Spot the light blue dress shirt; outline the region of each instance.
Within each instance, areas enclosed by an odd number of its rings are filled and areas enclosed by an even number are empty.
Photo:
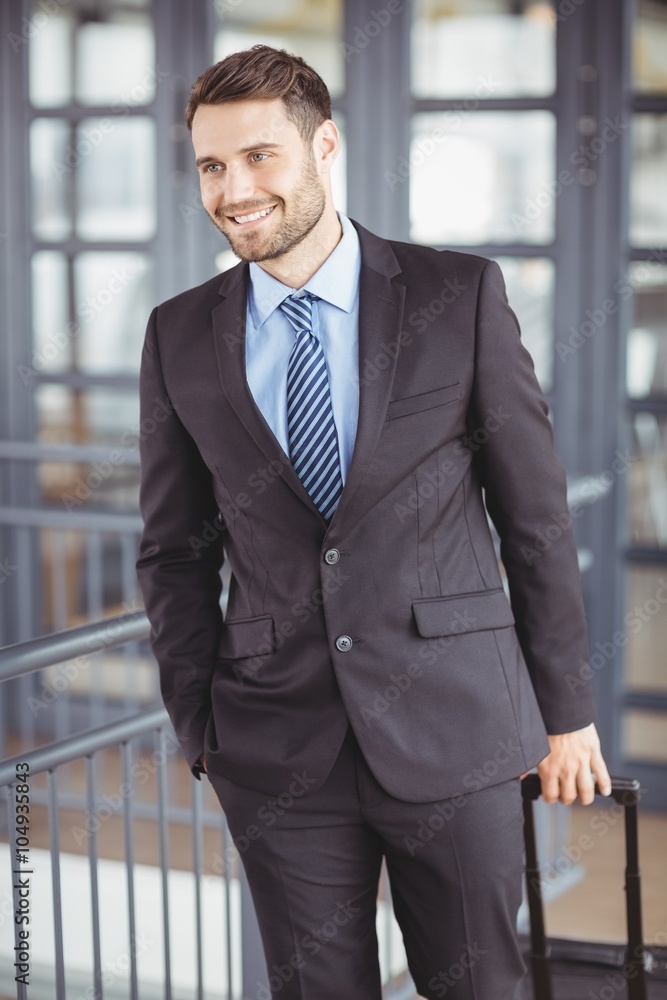
[[[359,279],[361,256],[358,235],[350,220],[343,213],[337,212],[343,231],[340,240],[330,255],[301,289],[291,288],[264,271],[257,263],[251,262],[246,321],[245,357],[247,381],[256,403],[284,451],[289,456],[287,421],[287,384],[288,362],[296,334],[288,318],[278,306],[289,294],[310,291],[321,299],[312,304],[313,332],[322,344],[330,382],[333,414],[338,436],[342,478],[344,483],[351,459],[357,431],[359,395],[358,348]]]

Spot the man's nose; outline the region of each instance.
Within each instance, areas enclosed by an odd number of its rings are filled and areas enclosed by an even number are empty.
[[[233,207],[242,206],[248,201],[252,201],[255,196],[255,189],[251,174],[247,168],[235,166],[231,166],[227,168],[226,182],[224,188],[224,205]]]

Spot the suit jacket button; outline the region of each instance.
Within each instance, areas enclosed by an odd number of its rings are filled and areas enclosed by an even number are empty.
[[[335,548],[331,548],[326,551],[324,557],[325,561],[329,564],[335,564],[340,558],[340,554],[339,550]]]
[[[339,651],[349,651],[352,646],[352,640],[349,636],[345,635],[341,635],[336,639],[335,644]]]

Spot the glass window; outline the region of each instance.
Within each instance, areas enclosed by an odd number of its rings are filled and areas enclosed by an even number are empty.
[[[127,9],[146,5],[138,2],[111,5],[105,10],[99,3],[82,0],[67,4],[60,0],[49,7],[39,0],[34,4],[30,42],[30,100],[34,107],[59,107],[75,101],[86,106],[107,105],[122,107],[148,104],[153,100],[157,80],[154,37],[151,18],[139,10]]]
[[[629,537],[631,544],[638,546],[667,547],[667,414],[659,415],[649,412],[641,412],[634,415],[632,427],[633,445],[632,463],[629,469],[628,498]]]
[[[654,260],[634,263],[631,267],[626,287],[633,290],[633,322],[628,335],[626,375],[628,396],[639,398],[654,395],[667,394],[667,267]]]
[[[125,252],[79,254],[75,261],[74,278],[78,324],[76,335],[72,337],[73,357],[77,370],[88,373],[138,373],[146,324],[153,304],[153,293],[149,258],[141,254]]]
[[[67,371],[71,366],[71,340],[72,332],[69,321],[67,290],[68,286],[67,263],[65,255],[59,252],[45,251],[36,253],[32,257],[32,282],[33,353],[31,360],[31,369],[23,373],[26,386],[33,385],[35,374],[60,372]]]
[[[637,10],[634,40],[634,84],[637,91],[667,94],[667,2],[663,0],[639,0]]]
[[[549,112],[449,112],[416,114],[413,120],[413,135],[409,164],[404,159],[384,174],[385,182],[394,187],[409,175],[410,189],[411,240],[425,244],[544,243],[553,240],[555,207],[554,161],[555,119]]]
[[[74,319],[70,321],[67,302],[67,264],[64,254],[48,251],[33,255],[33,313],[34,341],[31,370],[20,372],[26,385],[32,384],[34,373],[66,372],[72,370],[92,374],[138,373],[145,328],[153,303],[152,278],[149,260],[145,255],[121,252],[80,254],[74,261]]]
[[[42,502],[56,507],[67,512],[84,512],[96,507],[119,512],[138,507],[140,472],[139,466],[129,463],[124,452],[114,446],[102,457],[94,462],[41,462],[38,467],[38,480]]]
[[[626,610],[622,631],[617,632],[609,645],[624,646],[624,662],[625,684],[630,691],[661,693],[667,692],[667,670],[665,664],[664,651],[667,645],[667,616],[664,611],[667,604],[667,573],[664,567],[642,567],[628,567],[626,578]],[[623,740],[625,757],[658,762],[667,761],[667,714],[630,708],[624,712]]]
[[[36,389],[35,398],[38,423],[38,441],[49,444],[83,444],[103,446],[109,450],[95,462],[40,462],[36,470],[42,502],[55,505],[67,511],[82,511],[91,506],[126,509],[138,507],[139,465],[129,461],[124,449],[129,449],[131,455],[138,455],[139,441],[139,411],[138,394],[134,391],[92,387],[85,390],[56,385],[41,385]]]
[[[412,40],[412,91],[418,97],[426,98],[536,96],[551,94],[555,88],[555,14],[552,3],[541,0],[454,0],[445,4],[440,0],[415,0]]]
[[[554,266],[552,261],[542,258],[528,259],[506,258],[496,258],[504,274],[509,304],[516,314],[521,328],[521,338],[533,358],[536,374],[543,391],[547,392],[551,389],[553,381],[553,357],[554,339],[553,324]]]
[[[84,390],[61,385],[43,384],[36,389],[35,396],[38,424],[37,440],[45,444],[83,444],[107,446],[111,449],[124,447],[138,450],[139,440],[139,402],[137,390],[131,389],[109,389],[101,387],[91,387]]]
[[[667,239],[667,114],[637,114],[633,121],[633,157],[630,192],[630,240],[633,245],[641,247],[662,246]]]
[[[652,763],[663,764],[667,763],[667,714],[656,711],[629,709],[624,714],[623,737],[625,759],[646,761]]]
[[[302,57],[322,76],[333,98],[341,96],[345,88],[345,57],[342,45],[343,15],[343,0],[255,0],[250,4],[237,0],[213,0],[219,26],[215,37],[214,58],[217,62],[232,52],[247,48],[256,43],[262,43],[286,49]]]
[[[154,36],[150,19],[144,15],[125,11],[113,13],[106,19],[96,14],[88,20],[83,20],[76,34],[76,100],[85,106],[105,105],[131,106],[148,104],[153,100],[156,82]]]
[[[667,567],[630,566],[626,574],[626,612],[623,624],[623,632],[616,637],[620,646],[625,637],[625,669],[627,688],[634,690],[667,691],[667,667],[665,663],[664,651],[667,646],[667,616],[665,609],[667,602]]]
[[[53,241],[66,239],[71,233],[71,196],[73,173],[76,155],[76,142],[72,143],[73,137],[68,122],[57,119],[38,119],[32,122],[30,130],[30,162],[32,186],[32,224],[35,237],[42,240]]]
[[[71,101],[72,93],[71,54],[72,29],[71,24],[72,11],[62,7],[53,15],[39,10],[36,2],[33,17],[41,13],[42,23],[38,26],[36,24],[29,42],[29,94],[31,106],[39,108],[61,107]]]
[[[154,235],[156,227],[155,184],[155,133],[154,122],[146,117],[120,119],[112,118],[90,118],[82,120],[77,130],[77,149],[79,153],[77,172],[77,206],[76,231],[81,238],[89,240],[119,240],[124,241],[149,239]]]

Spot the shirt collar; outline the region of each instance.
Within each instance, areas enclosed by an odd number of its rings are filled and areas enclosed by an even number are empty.
[[[337,211],[342,229],[342,237],[332,252],[302,288],[296,291],[308,291],[348,313],[352,312],[356,302],[361,261],[360,245],[357,231],[347,216]],[[249,304],[255,329],[259,329],[285,298],[295,291],[269,274],[255,262],[250,262],[250,287]]]

